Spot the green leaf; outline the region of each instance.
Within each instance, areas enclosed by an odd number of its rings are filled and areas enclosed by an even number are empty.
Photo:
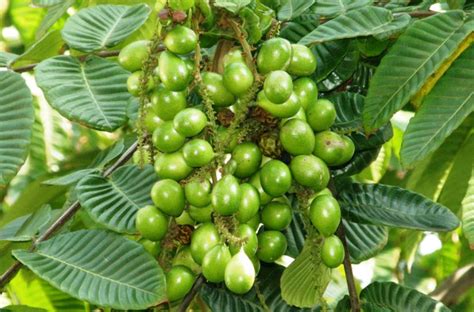
[[[235,14],[239,12],[241,9],[251,3],[251,0],[215,0],[214,2],[214,6],[223,8]]]
[[[262,32],[260,24],[260,19],[256,13],[252,9],[245,7],[239,12],[239,16],[240,16],[243,22],[243,26],[245,27],[247,34],[247,40],[250,44],[254,44],[258,42],[262,37]]]
[[[75,171],[60,177],[49,179],[43,182],[43,184],[48,185],[52,185],[65,186],[74,184],[86,176],[95,172],[98,171],[97,169],[89,168],[85,169],[83,169]]]
[[[18,218],[11,222],[5,225],[0,231],[0,240],[13,241],[28,241],[32,239],[39,231],[39,230],[49,222],[52,216],[51,213],[51,208],[49,205],[45,205],[40,209],[31,214]]]
[[[251,312],[263,312],[264,310],[256,300],[255,295],[253,291],[243,296],[239,296],[232,293],[228,289],[219,288],[215,286],[211,286],[207,284],[203,284],[203,285],[199,292],[200,296],[212,311],[228,311]]]
[[[74,5],[75,0],[62,0],[56,4],[49,6],[46,14],[42,20],[36,32],[36,36],[37,38],[41,37],[63,16],[67,13],[68,8]]]
[[[357,9],[370,4],[374,1],[372,0],[340,0],[336,1],[332,0],[315,0],[315,12],[323,16],[329,17],[333,17],[342,14],[344,14],[351,10]]]
[[[111,5],[102,5],[84,9],[77,14],[68,19],[62,31],[62,35],[64,39],[70,47],[85,52],[91,52],[112,47],[124,40],[143,25],[151,11],[148,6],[143,4],[133,6]]]
[[[372,257],[379,253],[383,249],[387,242],[388,238],[388,232],[387,227],[364,224],[353,222],[344,219],[342,220],[344,227],[350,256],[352,263],[359,263]]]
[[[330,269],[324,265],[320,256],[321,240],[316,241],[314,240],[307,240],[303,249],[299,256],[286,268],[281,277],[281,295],[287,304],[302,308],[311,308],[321,303],[322,297],[330,280]]]
[[[19,56],[17,55],[12,53],[1,51],[0,52],[0,67],[7,67],[9,63],[13,60]]]
[[[39,244],[36,251],[15,250],[13,254],[16,258],[38,275],[54,286],[75,297],[98,305],[120,309],[143,309],[156,304],[165,299],[165,280],[163,272],[151,255],[139,244],[112,233],[99,230],[82,230],[60,235]],[[100,290],[102,291],[90,291],[91,289]]]
[[[293,209],[293,217],[291,222],[288,228],[283,231],[287,239],[288,245],[287,250],[285,254],[291,257],[296,258],[300,253],[303,248],[305,242],[306,232],[304,229],[304,223],[303,218],[302,211],[297,211],[295,206]]]
[[[284,21],[291,20],[299,16],[309,9],[313,4],[314,4],[315,0],[287,0],[280,8],[277,15],[280,21]]]
[[[426,231],[449,231],[453,230],[459,226],[459,220],[449,209],[418,194],[398,187],[379,184],[358,184],[354,183],[340,192],[340,202],[343,215],[350,220],[355,222],[404,228]]]
[[[437,14],[431,17],[414,22],[399,38],[383,58],[372,79],[369,88],[363,115],[365,131],[373,131],[388,121],[394,113],[407,103],[410,98],[422,87],[424,83],[456,49],[458,45],[469,33],[469,27],[463,25],[464,13],[459,11],[451,11],[441,14]],[[431,36],[434,32],[437,36]]]
[[[33,102],[31,94],[21,75],[8,71],[1,71],[0,74],[0,169],[0,194],[3,193],[11,180],[17,173],[21,166],[24,162],[28,152],[28,147],[31,140],[31,130],[34,120],[34,115]]]
[[[40,25],[44,15],[45,15],[45,9],[41,8],[36,8],[30,5],[32,1],[28,0],[10,0],[9,15],[12,23],[19,32],[23,44],[27,46],[35,41],[35,35],[36,31]]]
[[[468,240],[472,250],[474,247],[474,166],[471,170],[471,176],[469,182],[469,186],[465,196],[462,202],[462,223],[463,223],[462,227],[464,235]]]
[[[64,2],[66,0],[32,0],[32,4],[36,6],[43,7],[50,7]]]
[[[30,307],[25,305],[8,305],[10,306],[3,307],[1,311],[4,312],[39,312],[46,311],[45,309],[37,308]]]
[[[299,41],[299,44],[310,45],[317,43],[335,40],[375,35],[402,29],[408,25],[410,17],[407,13],[394,18],[389,10],[378,7],[364,7],[359,9],[348,12],[347,14],[341,15],[319,26]]]
[[[344,165],[344,167],[331,170],[334,176],[339,177],[346,177],[354,175],[359,173],[370,165],[374,161],[376,160],[380,151],[380,148],[370,149],[361,151],[356,153],[348,164]]]
[[[346,55],[352,51],[349,48],[349,40],[340,40],[336,41],[325,42],[318,44],[311,48],[313,52],[317,59],[317,63],[318,65],[314,74],[313,77],[315,81],[320,82],[326,78],[343,62]]]
[[[295,43],[299,41],[303,37],[310,32],[319,25],[319,18],[317,15],[310,13],[304,14],[293,20],[288,22],[284,23],[280,32],[279,36],[287,39],[291,42]],[[318,66],[321,66],[323,64],[318,63]]]
[[[423,159],[427,155],[438,148],[443,142],[462,122],[470,113],[474,111],[474,91],[472,87],[474,84],[474,46],[471,46],[455,61],[426,97],[420,109],[410,121],[404,136],[401,152],[401,159],[404,165],[408,165],[413,163],[418,160]]]
[[[138,210],[146,205],[153,204],[150,197],[150,192],[153,185],[157,178],[151,165],[149,165],[142,169],[135,165],[128,165],[120,168],[111,175],[110,179],[104,178],[100,173],[90,174],[81,180],[76,188],[81,205],[86,209],[91,217],[97,222],[115,231],[131,233],[135,233],[135,217]]]
[[[57,110],[65,117],[94,129],[108,131],[112,131],[125,124],[127,106],[130,95],[127,91],[126,83],[129,73],[120,67],[117,63],[93,56],[82,62],[72,56],[59,56],[42,61],[35,69],[35,75],[38,85],[43,91],[50,105]]]

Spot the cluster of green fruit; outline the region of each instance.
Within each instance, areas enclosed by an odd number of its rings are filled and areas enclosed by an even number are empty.
[[[308,77],[316,70],[316,60],[311,50],[304,46],[290,43],[286,39],[276,38],[265,41],[260,47],[255,64],[259,75],[265,78],[262,89],[249,105],[258,106],[272,116],[279,119],[279,142],[289,157],[287,163],[264,156],[258,144],[250,141],[238,142],[228,136],[224,142],[226,155],[220,155],[209,139],[209,132],[204,129],[211,124],[200,106],[189,107],[187,100],[195,64],[188,57],[196,47],[198,38],[192,30],[184,26],[176,26],[166,34],[163,42],[167,51],[161,52],[154,78],[148,81],[148,90],[151,94],[151,110],[154,120],[152,141],[159,153],[156,158],[155,169],[160,180],[152,188],[151,195],[154,205],[141,208],[136,215],[136,228],[140,233],[144,247],[156,256],[160,251],[160,242],[166,237],[171,216],[177,224],[188,224],[194,227],[189,245],[182,246],[174,257],[173,266],[167,274],[168,297],[171,302],[180,299],[191,289],[197,273],[201,273],[210,282],[217,283],[224,282],[227,288],[236,294],[244,294],[252,288],[261,262],[274,263],[286,253],[287,237],[282,233],[292,222],[293,210],[286,195],[294,191],[296,184],[316,192],[307,212],[314,226],[325,238],[322,249],[322,260],[329,267],[334,268],[341,264],[344,254],[341,241],[334,234],[340,222],[341,216],[339,205],[326,188],[330,177],[329,166],[339,166],[349,161],[355,152],[352,140],[329,130],[336,118],[335,106],[327,100],[319,99],[316,84]],[[203,72],[199,93],[210,100],[215,110],[233,109],[239,106],[260,77],[256,77],[244,59],[239,49],[229,52],[223,59],[223,73]],[[135,96],[139,95],[142,64],[148,53],[148,41],[137,41],[124,48],[118,58],[123,67],[133,72],[128,81],[129,92]],[[216,165],[216,157],[223,157],[226,168],[215,168],[209,175],[190,178],[195,169]],[[227,227],[223,220],[233,220],[234,227]],[[218,125],[219,129],[226,129],[225,125]]]

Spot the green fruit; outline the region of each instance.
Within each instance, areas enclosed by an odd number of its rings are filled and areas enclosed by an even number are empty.
[[[175,217],[180,216],[184,209],[185,203],[184,192],[180,184],[174,180],[168,179],[164,179],[155,183],[151,191],[151,197],[155,205],[162,211],[168,215]]]
[[[183,155],[186,162],[189,166],[194,167],[200,167],[205,165],[211,162],[214,157],[214,152],[212,147],[210,143],[202,139],[193,139],[186,143],[183,148]]]
[[[281,38],[272,38],[272,39],[265,41],[262,45],[257,57],[257,66],[260,73],[265,74],[275,70],[285,70],[290,63],[292,52],[292,48],[290,43],[288,40]]]
[[[156,158],[155,165],[155,170],[157,174],[160,179],[172,179],[176,181],[182,180],[188,176],[192,171],[192,167],[188,166],[181,152],[173,152],[175,153],[161,154]]]
[[[223,60],[223,64],[224,68],[228,65],[229,65],[233,63],[244,63],[245,65],[245,61],[242,55],[242,51],[238,49],[235,49],[230,51],[224,56]]]
[[[166,279],[167,297],[170,302],[176,301],[183,298],[191,289],[195,281],[195,277],[192,271],[188,268],[184,266],[174,266],[166,275]]]
[[[175,218],[176,223],[179,225],[194,225],[195,223],[195,221],[185,209],[181,214],[181,215]]]
[[[229,153],[231,153],[238,143],[238,136],[234,135],[232,135],[229,129],[225,127],[221,126],[220,125],[217,129],[216,137],[216,141],[225,143],[224,150],[224,152]]]
[[[293,116],[298,112],[301,107],[295,94],[293,93],[287,101],[281,104],[276,104],[269,101],[265,96],[264,91],[259,91],[257,98],[257,105],[259,106],[272,115],[279,118],[287,118]]]
[[[191,52],[196,48],[197,44],[197,37],[194,31],[187,27],[179,25],[177,25],[166,35],[164,40],[164,44],[168,50],[174,53],[179,54],[187,54]]]
[[[326,99],[320,99],[316,101],[309,104],[306,111],[307,119],[308,123],[314,131],[323,131],[329,129],[333,125],[336,118],[336,110],[333,103]]]
[[[306,114],[304,109],[302,108],[300,108],[296,114],[288,118],[281,119],[280,123],[279,124],[280,129],[286,122],[287,122],[292,119],[298,119],[306,122]]]
[[[301,106],[306,110],[308,106],[312,103],[316,102],[318,98],[318,89],[315,82],[310,78],[305,77],[297,79],[293,83],[293,91],[297,97],[299,101]]]
[[[277,160],[270,160],[261,168],[260,173],[260,180],[264,191],[270,195],[275,197],[280,196],[287,192],[291,186],[292,179],[290,170],[286,164],[281,161]]]
[[[144,238],[154,241],[159,241],[164,238],[167,232],[168,228],[168,217],[157,208],[153,206],[146,206],[143,208],[139,209],[137,213],[135,222],[136,228]]]
[[[200,180],[202,181],[193,180],[186,184],[184,188],[185,192],[185,196],[188,202],[192,205],[198,207],[205,207],[211,203],[211,183],[207,180]]]
[[[240,224],[236,234],[235,235],[239,238],[244,239],[247,241],[241,246],[235,245],[230,245],[230,251],[233,255],[239,252],[242,246],[245,251],[249,256],[253,256],[257,253],[258,243],[257,235],[254,228],[247,224]]]
[[[280,202],[273,201],[268,204],[262,209],[261,214],[261,220],[264,226],[265,230],[274,230],[281,231],[288,227],[291,222],[292,218],[292,212],[291,208],[288,204]]]
[[[167,2],[169,7],[173,9],[173,10],[186,11],[195,6],[195,0],[168,0]]]
[[[190,74],[189,68],[183,60],[177,56],[170,52],[165,51],[160,54],[159,61],[159,75],[160,79],[165,87],[169,90],[174,91],[183,91],[188,85]]]
[[[253,228],[256,232],[257,231],[260,225],[260,216],[257,212],[251,219],[244,224],[246,224]]]
[[[254,78],[252,73],[248,67],[243,63],[232,63],[225,67],[223,77],[223,81],[225,88],[233,94],[238,96],[243,94],[247,92],[254,82]]]
[[[241,195],[241,199],[238,211],[236,214],[236,219],[241,223],[247,222],[253,218],[258,212],[260,205],[260,199],[259,194],[256,188],[252,185],[248,183],[244,183],[240,185]]]
[[[330,175],[329,170],[327,166],[322,160],[317,157],[313,155],[298,155],[291,160],[290,167],[293,178],[300,184],[311,188],[315,190],[320,190],[326,187],[329,181]]]
[[[134,72],[128,77],[127,82],[127,86],[128,92],[134,96],[139,96],[139,93],[141,86],[140,80],[143,72],[141,70]],[[147,92],[151,91],[154,87],[154,83],[153,79],[149,79],[147,85]]]
[[[202,79],[203,85],[206,89],[208,95],[212,101],[215,106],[220,107],[227,107],[235,103],[236,99],[234,95],[226,89],[223,82],[223,78],[221,74],[210,72],[206,72],[202,74]]]
[[[280,70],[276,70],[278,71],[273,71],[267,76],[265,80],[263,89],[266,97],[269,101],[275,104],[281,104],[287,101],[290,97],[293,91],[293,82],[291,77],[287,72]]]
[[[343,156],[344,151],[346,147],[346,143],[342,137],[338,134],[334,132],[330,131],[325,131],[315,134],[315,142],[313,154],[318,157],[322,159],[328,166],[332,166],[336,165],[340,163]]]
[[[255,143],[249,142],[245,142],[236,146],[232,152],[232,158],[236,163],[236,168],[234,172],[235,177],[244,178],[248,177],[252,175],[257,171],[260,166],[262,158],[262,154],[259,148]]]
[[[220,242],[220,237],[217,229],[214,224],[210,223],[204,223],[196,229],[193,233],[191,239],[191,243],[190,247],[192,256],[195,262],[199,264],[202,264],[205,254]]]
[[[321,234],[326,237],[333,235],[336,231],[338,227],[341,220],[341,212],[340,207],[336,199],[330,195],[322,195],[317,197],[311,202],[310,211],[310,218],[312,223]]]
[[[153,111],[149,105],[146,109],[145,124],[145,126],[149,133],[153,133],[156,128],[163,123],[165,122],[159,118]],[[139,122],[137,119],[137,123]]]
[[[186,137],[191,137],[196,135],[200,133],[204,129],[207,124],[207,118],[205,114],[201,111],[195,108],[186,108],[178,113],[175,117],[173,121],[176,131]]]
[[[185,137],[180,134],[174,129],[173,122],[169,121],[166,121],[157,126],[153,133],[152,140],[154,145],[160,152],[169,153],[174,152],[181,148],[185,141]]]
[[[368,57],[372,57],[380,55],[387,47],[389,43],[389,40],[384,40],[382,41],[375,38],[371,36],[367,37],[357,38],[356,41],[358,50],[364,55]]]
[[[252,287],[255,281],[256,274],[254,266],[252,262],[242,248],[238,253],[233,256],[227,265],[225,271],[225,284],[228,289],[233,292],[237,294],[244,294],[248,292]]]
[[[121,66],[128,71],[133,72],[140,70],[142,67],[143,62],[147,59],[148,55],[148,47],[151,41],[145,40],[136,41],[129,44],[123,48],[120,52],[118,56],[118,61]]]
[[[333,235],[333,236],[328,237],[324,240],[321,251],[321,257],[325,265],[330,268],[335,268],[339,266],[343,262],[345,253],[343,245],[341,241],[337,236]]]
[[[171,91],[163,87],[159,87],[151,96],[152,109],[159,118],[166,121],[172,120],[178,113],[187,107],[187,104],[185,92],[177,92]]]
[[[203,207],[201,207],[189,206],[188,212],[192,219],[200,223],[211,222],[212,218],[213,209],[211,204],[208,205]]]
[[[344,135],[340,136],[342,137],[344,143],[344,147],[341,156],[339,160],[335,165],[337,166],[345,164],[351,160],[355,152],[355,147],[354,143],[351,138],[348,137]]]
[[[289,153],[293,155],[305,155],[313,153],[315,142],[315,138],[312,130],[308,123],[298,119],[292,119],[283,125],[280,131],[280,141],[284,149]]]
[[[201,268],[193,259],[191,254],[191,250],[189,245],[185,245],[180,247],[178,251],[174,257],[172,261],[172,265],[175,266],[181,265],[187,267],[196,274],[200,273],[201,272]]]
[[[210,282],[217,283],[224,281],[225,271],[226,267],[230,261],[232,257],[228,247],[223,244],[218,244],[211,249],[204,257],[202,264],[202,273],[206,279]]]
[[[230,215],[238,211],[240,205],[241,197],[241,193],[240,186],[238,180],[234,176],[230,175],[226,175],[220,180],[216,183],[212,191],[211,196],[211,200],[214,211],[221,215]]]
[[[292,51],[293,51],[290,63],[287,69],[287,72],[293,75],[300,76],[308,76],[314,73],[316,69],[317,63],[316,58],[311,50],[307,47],[303,45],[297,44],[292,44]]]
[[[161,251],[161,242],[157,241],[153,241],[143,238],[141,238],[138,242],[142,245],[147,252],[154,257],[157,257]]]
[[[259,194],[260,202],[261,205],[265,205],[271,201],[273,197],[264,191],[264,190],[261,184],[260,173],[260,171],[256,173],[250,178],[249,183],[254,186],[257,190]]]
[[[281,232],[277,231],[262,231],[258,236],[258,248],[257,255],[260,260],[267,263],[273,263],[282,256],[283,256],[286,251],[287,247],[287,240],[285,236]]]

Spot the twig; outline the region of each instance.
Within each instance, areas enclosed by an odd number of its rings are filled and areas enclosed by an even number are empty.
[[[437,288],[430,294],[433,298],[442,302],[446,305],[450,306],[458,303],[459,299],[468,291],[474,287],[474,264],[470,264],[461,268],[457,270],[451,275]]]
[[[344,269],[349,292],[351,308],[352,312],[361,312],[359,300],[356,288],[351,264],[350,259],[349,251],[345,235],[344,227],[341,221],[337,231],[337,235],[342,241],[345,253],[343,265],[344,265]]]
[[[192,288],[184,298],[178,310],[178,312],[185,312],[186,310],[189,306],[200,288],[205,281],[205,279],[203,275],[199,275],[194,284]]]

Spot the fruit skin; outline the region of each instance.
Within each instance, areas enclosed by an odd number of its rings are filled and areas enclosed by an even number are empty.
[[[270,160],[261,168],[260,173],[260,180],[264,191],[270,195],[276,197],[280,196],[287,192],[291,186],[292,179],[290,170],[286,164],[279,160]]]
[[[181,247],[180,247],[173,259],[172,261],[172,265],[175,266],[182,265],[187,267],[191,270],[196,274],[200,273],[201,272],[201,268],[193,259],[191,254],[191,250],[189,245],[185,245]]]
[[[250,257],[255,255],[257,251],[258,246],[258,242],[257,235],[254,228],[247,224],[240,224],[237,231],[236,236],[240,238],[246,238],[247,241],[242,246],[234,245],[230,245],[230,251],[232,255],[236,254],[242,247],[247,255]]]
[[[189,215],[188,211],[184,210],[179,216],[175,218],[176,223],[179,225],[190,225],[194,226],[195,224],[195,220]]]
[[[272,71],[277,70],[285,70],[290,63],[292,52],[292,48],[290,43],[288,40],[281,38],[272,38],[272,39],[265,41],[262,45],[257,57],[257,65],[258,69],[261,74],[266,74]]]
[[[298,112],[301,107],[297,97],[293,92],[288,100],[281,104],[276,104],[269,101],[265,96],[264,91],[260,91],[257,96],[257,105],[259,106],[272,115],[279,118],[287,118],[293,116]]]
[[[168,215],[175,217],[180,216],[184,209],[185,203],[184,191],[179,183],[173,180],[169,179],[164,179],[155,183],[152,188],[151,193],[151,197],[155,205],[162,211]]]
[[[170,302],[178,300],[184,297],[191,289],[193,285],[195,280],[195,276],[192,271],[188,268],[184,266],[179,265],[179,266],[172,267],[170,271],[166,274],[166,278],[167,296]]]
[[[192,234],[190,247],[192,256],[195,262],[199,264],[202,264],[205,254],[220,242],[220,239],[218,231],[214,224],[210,223],[204,223],[196,229]]]
[[[260,225],[260,216],[257,212],[251,219],[244,224],[246,224],[252,227],[255,231],[258,230],[258,229]]]
[[[251,220],[258,212],[260,205],[260,197],[258,192],[256,188],[252,185],[248,183],[244,183],[240,185],[241,195],[241,199],[238,211],[236,214],[236,219],[241,223],[245,223]]]
[[[337,236],[333,235],[326,238],[323,243],[321,251],[321,257],[325,265],[330,268],[335,268],[339,266],[343,262],[345,253],[343,245],[340,239]]]
[[[201,111],[195,108],[186,108],[178,113],[174,118],[173,121],[176,131],[186,137],[190,137],[194,136],[198,134],[203,130],[207,123],[207,118],[205,114]]]
[[[292,51],[293,51],[290,63],[287,69],[287,72],[293,75],[300,76],[308,76],[314,73],[316,69],[317,63],[316,58],[311,50],[307,47],[303,45],[297,44],[292,44]]]
[[[236,163],[236,168],[234,172],[234,175],[239,178],[244,178],[248,177],[252,175],[257,171],[260,166],[262,159],[262,154],[259,148],[255,143],[249,142],[244,142],[236,146],[232,152],[232,158]]]
[[[281,202],[273,201],[268,204],[262,209],[261,214],[261,220],[264,226],[265,230],[272,230],[281,231],[288,227],[291,222],[292,218],[292,211],[289,205]]]
[[[211,203],[211,183],[207,180],[198,181],[194,180],[186,184],[184,188],[186,198],[189,203],[194,206],[199,207],[205,207]]]
[[[340,207],[336,199],[330,195],[322,195],[317,197],[311,202],[310,209],[310,218],[312,223],[316,228],[323,236],[328,237],[334,234],[338,227],[341,220],[341,212]]]
[[[169,90],[174,91],[181,91],[185,89],[188,85],[189,81],[190,73],[189,69],[186,63],[180,58],[169,51],[165,51],[160,54],[159,59],[159,75],[160,79],[165,87]]]
[[[154,241],[159,241],[164,238],[167,232],[168,228],[168,217],[154,206],[148,205],[138,210],[136,217],[135,224],[137,229],[144,238]]]
[[[156,115],[161,119],[165,121],[172,120],[176,115],[178,113],[187,107],[187,104],[185,92],[181,91],[179,92],[171,91],[162,86],[161,86],[152,94],[151,98],[152,108]]]
[[[169,153],[174,152],[181,148],[185,141],[185,137],[178,133],[174,128],[172,121],[166,121],[157,126],[153,133],[152,140],[154,145],[160,152]]]
[[[182,154],[183,153],[179,151],[172,153],[165,154],[161,154],[156,158],[155,165],[155,171],[160,179],[172,179],[178,181],[187,177],[192,171],[192,167],[188,166]]]
[[[259,194],[260,202],[261,206],[262,205],[269,203],[272,199],[273,197],[264,191],[264,190],[261,184],[260,173],[261,172],[257,172],[250,178],[249,183],[252,185],[256,188]]]
[[[293,91],[297,97],[299,101],[301,106],[306,110],[308,106],[312,103],[316,102],[318,98],[318,89],[316,83],[311,79],[307,77],[303,77],[298,79],[293,82]]]
[[[202,79],[203,85],[206,89],[208,95],[213,102],[214,106],[221,107],[227,107],[235,103],[236,98],[231,92],[227,90],[224,84],[222,75],[212,72],[206,72],[202,74]]]
[[[129,44],[123,48],[120,52],[118,56],[118,61],[123,68],[131,72],[139,71],[142,67],[143,62],[148,56],[148,47],[151,41],[145,40],[140,41],[136,41]]]
[[[174,53],[179,54],[187,54],[191,52],[196,48],[197,42],[197,37],[194,31],[187,27],[179,25],[177,25],[167,34],[164,40],[164,44],[168,50]]]
[[[347,137],[349,136],[342,135],[342,138],[344,142],[344,146],[340,159],[335,165],[337,166],[342,165],[346,163],[350,160],[351,160],[355,152],[355,147],[354,143],[351,138]]]
[[[242,55],[242,51],[238,49],[235,49],[230,51],[224,56],[223,60],[223,64],[224,68],[228,65],[234,63],[244,63],[245,65],[245,61]]]
[[[200,167],[205,165],[209,163],[214,157],[214,152],[210,143],[204,140],[200,139],[193,139],[186,143],[183,148],[183,156],[187,164],[192,167]]]
[[[310,187],[317,191],[322,189],[326,187],[329,181],[330,175],[329,170],[327,166],[322,160],[317,157],[313,155],[299,155],[292,158],[290,165],[290,169],[292,173],[293,178],[300,184],[304,186]]]
[[[189,206],[188,211],[188,212],[192,219],[196,221],[197,222],[203,223],[207,222],[211,222],[213,209],[211,204],[208,205],[203,207],[201,207]]]
[[[342,137],[338,134],[334,132],[330,131],[324,131],[316,134],[315,137],[315,143],[313,153],[316,156],[320,158],[329,166],[333,166],[339,164],[343,155],[346,144]]]
[[[141,238],[138,242],[143,246],[146,251],[154,257],[157,257],[161,251],[161,242],[157,241],[153,241],[143,238]]]
[[[258,248],[257,255],[260,260],[267,263],[272,263],[281,257],[286,252],[287,246],[287,240],[285,236],[281,232],[277,231],[262,231],[258,236]]]
[[[224,281],[225,270],[227,265],[232,257],[228,247],[223,244],[218,244],[209,251],[204,257],[202,264],[202,273],[207,280],[214,283],[218,283]]]
[[[127,88],[128,92],[134,96],[139,96],[140,84],[140,79],[143,72],[140,70],[135,72],[134,72],[128,77],[127,82]],[[153,79],[149,79],[147,85],[147,92],[151,91],[154,87],[154,83]]]
[[[223,81],[224,85],[228,91],[235,95],[239,96],[246,92],[252,85],[254,81],[253,75],[248,66],[243,63],[237,62],[239,63],[232,63],[225,67],[223,77]]]
[[[281,104],[287,101],[290,97],[293,91],[293,82],[290,75],[284,71],[280,70],[269,72],[269,74],[265,80],[263,89],[266,97],[271,102],[275,104]]]
[[[254,266],[252,262],[242,248],[238,253],[233,256],[227,265],[225,272],[225,284],[228,289],[233,292],[237,294],[244,294],[248,292],[252,287],[255,281],[256,274]]]
[[[326,99],[320,99],[308,105],[306,112],[307,121],[308,123],[314,131],[322,131],[327,130],[333,125],[336,118],[336,110],[333,103]]]
[[[284,149],[289,153],[294,156],[299,155],[305,155],[310,154],[314,151],[315,140],[313,132],[310,126],[306,122],[299,119],[291,119],[283,125],[280,131],[280,141]]]
[[[216,183],[212,191],[211,196],[211,201],[213,208],[218,214],[226,216],[234,213],[238,211],[240,205],[241,197],[241,193],[240,186],[238,180],[234,176],[230,175],[226,175],[220,180]]]

